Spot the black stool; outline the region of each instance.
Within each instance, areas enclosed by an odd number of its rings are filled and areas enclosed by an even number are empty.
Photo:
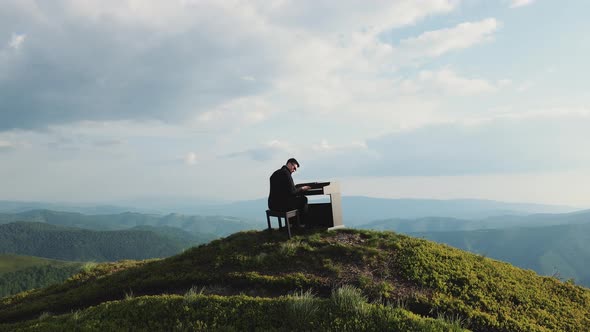
[[[270,217],[277,217],[279,224],[279,229],[283,228],[281,219],[285,217],[285,222],[287,229],[289,238],[291,238],[291,229],[289,219],[296,217],[296,225],[300,227],[300,222],[298,210],[296,209],[289,211],[280,211],[266,210],[266,215],[267,219],[268,229],[271,230]]]

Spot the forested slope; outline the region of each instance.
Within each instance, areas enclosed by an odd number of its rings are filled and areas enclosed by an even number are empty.
[[[0,254],[0,297],[15,294],[26,290],[48,286],[52,284],[61,283],[74,274],[79,272],[83,266],[92,266],[77,262],[71,262],[47,259],[36,257],[7,254]]]
[[[124,259],[140,259],[171,256],[194,244],[168,238],[147,230],[94,231],[68,227],[61,227],[43,223],[19,222],[8,224],[0,225],[0,253],[9,253],[73,261],[114,261]]]

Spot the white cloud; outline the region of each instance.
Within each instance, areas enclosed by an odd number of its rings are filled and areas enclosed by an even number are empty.
[[[511,1],[510,7],[512,8],[521,7],[525,6],[530,5],[536,1],[534,0],[511,0],[510,3]]]
[[[11,149],[15,147],[15,144],[12,142],[5,140],[0,140],[0,151],[5,150]]]
[[[198,158],[196,153],[194,152],[191,152],[187,153],[184,159],[185,163],[188,165],[194,165],[198,162]]]
[[[492,34],[499,28],[500,24],[495,18],[489,18],[476,22],[465,22],[451,28],[425,32],[419,36],[402,40],[399,45],[400,51],[407,58],[436,57],[454,50],[464,49],[472,46],[492,39]]]
[[[505,174],[577,170],[586,167],[590,162],[590,154],[584,152],[583,147],[590,144],[590,135],[586,132],[590,114],[587,109],[559,110],[531,111],[527,116],[504,114],[497,117],[477,122],[459,122],[435,125],[412,130],[402,131],[367,140],[367,148],[363,150],[350,150],[343,154],[326,156],[318,155],[316,159],[317,168],[329,169],[329,165],[341,165],[332,171],[342,176],[434,176],[480,174]],[[355,164],[348,164],[347,160],[355,160]]]
[[[25,151],[31,147],[31,140],[35,133],[27,132],[21,132],[17,131],[15,132],[8,132],[0,133],[0,152],[5,151]]]
[[[290,156],[297,155],[298,149],[286,141],[276,140],[271,140],[271,141],[260,144],[252,148],[250,148],[240,151],[230,153],[220,156],[223,158],[228,158],[232,159],[237,158],[243,158],[261,162],[267,162],[272,160],[279,161],[285,158],[285,156]]]
[[[530,80],[528,80],[524,82],[517,86],[516,91],[519,92],[525,92],[531,89],[535,84],[535,82]]]
[[[0,114],[0,130],[15,128],[39,128],[47,125],[79,121],[158,120],[179,124],[196,117],[200,120],[245,118],[249,125],[268,119],[269,111],[250,108],[244,116],[236,114],[230,106],[251,99],[260,100],[274,109],[282,111],[289,107],[304,109],[317,103],[323,110],[338,107],[329,100],[341,99],[359,86],[359,78],[365,84],[384,72],[391,71],[394,61],[392,46],[379,41],[378,35],[386,30],[414,23],[428,16],[447,13],[455,9],[460,0],[402,0],[376,3],[370,6],[361,1],[281,1],[270,4],[266,1],[198,1],[186,0],[161,2],[72,0],[59,0],[43,7],[31,1],[26,7],[17,1],[6,2],[0,9],[11,13],[36,36],[29,59],[12,67],[6,80],[12,86],[33,86],[24,98],[11,94],[5,99],[1,91],[8,91],[8,86],[0,81],[0,100],[20,115]],[[32,66],[28,61],[43,60],[44,73],[30,73]],[[52,83],[61,81],[60,90]],[[237,120],[227,124],[241,125]]]
[[[9,48],[11,48],[16,50],[20,48],[23,44],[26,38],[26,34],[13,34],[9,43]]]
[[[366,142],[359,142],[355,141],[348,144],[336,144],[336,145],[328,143],[327,139],[323,139],[319,144],[312,145],[311,150],[322,153],[327,152],[345,151],[347,150],[366,149],[367,147]]]
[[[355,0],[329,1],[331,0],[309,1],[284,0],[274,2],[270,6],[267,1],[255,1],[258,10],[274,24],[293,29],[300,32],[311,32],[324,35],[334,35],[340,33],[345,35],[360,31],[371,31],[375,34],[387,29],[413,24],[427,16],[447,13],[455,9],[461,0],[426,0],[418,1],[410,0],[382,1],[374,2],[369,5],[364,1]]]
[[[418,75],[418,83],[425,85],[425,89],[431,89],[435,91],[442,91],[447,94],[461,96],[482,94],[494,92],[499,88],[496,85],[481,79],[473,79],[461,77],[453,71],[449,69],[443,69],[436,71],[421,71]],[[500,86],[503,82],[498,82],[497,85]]]
[[[497,118],[524,119],[555,119],[556,121],[560,121],[560,119],[566,119],[570,118],[577,119],[580,121],[590,121],[590,108],[578,107],[576,108],[560,107],[558,108],[547,108],[533,109],[524,111],[520,110],[517,111],[513,110],[509,110],[497,116]]]
[[[110,139],[105,139],[93,141],[96,146],[101,146],[105,147],[121,145],[127,143],[123,140],[119,139],[114,139],[108,138]]]
[[[239,128],[262,122],[272,115],[276,110],[265,98],[257,96],[246,97],[234,99],[220,105],[210,110],[201,113],[196,117],[195,125],[201,128],[209,128],[228,129]]]

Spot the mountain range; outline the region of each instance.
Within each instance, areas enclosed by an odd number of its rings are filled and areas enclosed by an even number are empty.
[[[380,219],[395,218],[403,218],[412,219],[433,216],[466,219],[478,219],[501,215],[526,215],[538,213],[565,213],[580,210],[580,208],[566,206],[523,203],[511,203],[488,200],[466,199],[437,200],[431,199],[393,199],[356,196],[342,196],[343,219],[346,225],[354,226]],[[176,204],[172,202],[164,203],[153,200],[148,204],[137,201],[134,206],[102,205],[31,202],[0,201],[0,212],[12,214],[32,210],[51,210],[95,215],[99,214],[108,215],[121,214],[125,212],[135,212],[144,214],[161,215],[176,214],[210,216],[232,216],[240,220],[250,222],[256,222],[264,218],[264,212],[267,208],[267,198],[224,203],[211,204],[200,201],[190,202],[185,200]]]
[[[222,236],[241,230],[253,228],[251,224],[235,217],[219,216],[190,216],[178,214],[169,214],[165,215],[128,212],[113,214],[89,215],[80,213],[48,210],[33,210],[17,213],[0,213],[0,224],[21,221],[30,221],[46,223],[60,226],[75,227],[93,230],[122,230],[140,226],[169,227],[174,227],[185,231],[195,235],[200,235],[211,238]]]
[[[444,217],[426,217],[411,219],[393,218],[377,220],[367,223],[358,225],[357,228],[362,228],[380,230],[392,230],[405,233],[424,232],[433,232],[464,231],[486,229],[499,229],[519,227],[539,227],[557,225],[572,225],[590,223],[590,210],[583,210],[569,213],[549,214],[513,215],[501,215],[493,216],[481,219],[463,219]]]

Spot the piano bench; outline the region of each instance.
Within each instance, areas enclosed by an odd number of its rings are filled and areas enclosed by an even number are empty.
[[[281,219],[285,217],[285,222],[287,229],[289,238],[291,238],[291,228],[290,224],[289,219],[296,217],[296,225],[300,227],[300,222],[298,210],[297,209],[289,211],[282,211],[266,210],[266,215],[268,227],[268,231],[272,229],[270,219],[270,217],[274,217],[278,218],[279,230],[283,228]]]

